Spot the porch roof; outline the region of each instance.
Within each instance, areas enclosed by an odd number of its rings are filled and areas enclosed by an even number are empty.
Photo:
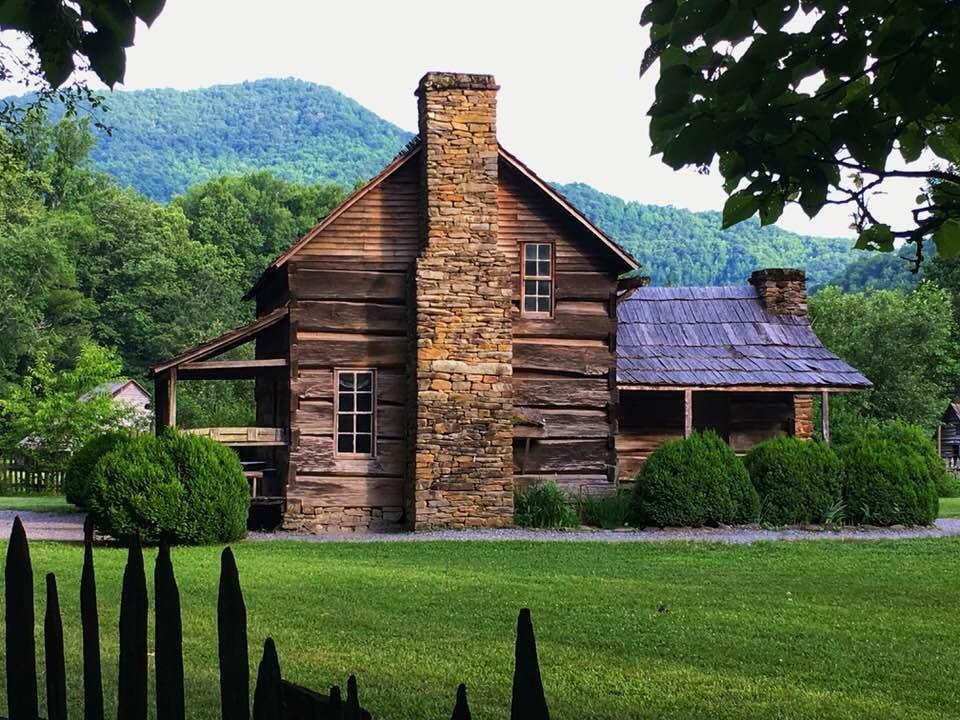
[[[866,377],[823,346],[813,330],[807,316],[773,315],[764,309],[754,287],[639,287],[618,304],[617,365],[618,384],[622,387],[763,388],[846,390],[862,389],[872,385]]]
[[[171,369],[190,363],[196,363],[221,354],[253,339],[256,335],[286,318],[289,312],[287,307],[283,306],[259,317],[250,323],[230,330],[216,338],[193,347],[174,357],[156,364],[149,369],[147,377],[155,377]],[[213,374],[226,378],[230,373],[230,369],[225,366],[218,369],[223,372]],[[258,362],[263,365],[265,361],[236,361],[249,364]]]

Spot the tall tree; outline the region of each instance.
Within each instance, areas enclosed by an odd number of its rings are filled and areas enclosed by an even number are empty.
[[[641,22],[650,25],[650,45],[641,64],[643,72],[659,59],[660,75],[651,111],[650,133],[654,152],[673,168],[691,165],[706,169],[718,158],[728,197],[722,219],[726,227],[759,213],[762,224],[775,223],[788,203],[798,203],[811,218],[829,203],[851,207],[860,248],[892,251],[898,241],[910,242],[917,267],[922,259],[924,240],[930,236],[943,258],[960,252],[960,175],[946,166],[917,169],[891,166],[895,150],[907,163],[918,160],[927,149],[946,163],[960,163],[960,4],[938,0],[651,0],[644,9]],[[890,179],[915,178],[933,187],[917,197],[912,221],[897,229],[877,219],[871,202]]]
[[[844,294],[838,287],[828,287],[811,297],[809,303],[814,329],[825,345],[864,373],[874,385],[872,389],[845,397],[843,404],[865,416],[881,419],[898,419],[921,425],[932,431],[955,388],[959,371],[955,341],[957,328],[953,317],[950,294],[929,282],[922,282],[913,290],[883,290]]]

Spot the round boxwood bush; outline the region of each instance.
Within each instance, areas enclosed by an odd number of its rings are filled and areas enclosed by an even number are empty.
[[[249,500],[248,486],[237,457],[232,450],[210,439],[168,431],[159,438],[149,435],[136,436],[118,443],[113,450],[103,455],[95,466],[89,494],[89,508],[98,530],[117,538],[126,538],[137,535],[148,542],[165,538],[173,543],[196,544],[233,541],[245,535]]]
[[[960,494],[957,478],[946,466],[937,449],[936,444],[930,435],[920,426],[898,420],[890,420],[875,424],[865,433],[874,437],[887,439],[901,446],[903,452],[915,453],[921,457],[929,475],[935,486],[939,497],[954,497]]]
[[[246,532],[250,500],[250,490],[238,457],[233,450],[211,439],[169,430],[162,435],[161,440],[174,464],[178,476],[185,490],[189,509],[181,529],[180,541],[196,543],[227,542],[243,537]]]
[[[634,484],[630,515],[631,524],[637,526],[693,526],[746,523],[755,520],[759,512],[759,499],[742,462],[718,435],[709,431],[693,433],[689,438],[665,442],[646,460]]]
[[[110,451],[120,442],[130,437],[130,432],[123,430],[113,430],[98,435],[92,438],[71,456],[64,479],[64,489],[66,500],[79,507],[86,507],[89,488],[94,468],[96,464],[103,455]]]
[[[835,452],[824,444],[781,435],[756,445],[743,459],[751,480],[760,497],[762,521],[776,525],[815,523],[825,522],[828,513],[840,498],[841,464]]]
[[[519,527],[546,528],[574,527],[579,524],[577,513],[571,505],[567,494],[553,481],[532,485],[516,493],[514,500],[514,521]]]
[[[847,520],[852,522],[879,525],[926,525],[932,523],[938,512],[937,490],[928,461],[919,453],[913,452],[901,442],[871,433],[843,445],[838,452],[843,465],[842,492]]]

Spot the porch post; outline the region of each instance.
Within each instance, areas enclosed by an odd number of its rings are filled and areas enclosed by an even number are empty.
[[[154,424],[157,435],[167,427],[174,427],[176,423],[176,369],[175,367],[155,377],[154,416]]]
[[[821,394],[821,426],[822,436],[824,443],[829,444],[830,442],[830,421],[829,417],[830,413],[829,406],[829,390],[823,390]]]
[[[684,438],[688,438],[691,436],[693,427],[693,419],[692,415],[693,411],[692,400],[692,389],[685,389],[683,397],[684,409]]]

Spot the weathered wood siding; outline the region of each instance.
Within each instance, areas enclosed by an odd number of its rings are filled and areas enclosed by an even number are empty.
[[[514,291],[513,364],[514,405],[517,416],[544,423],[544,437],[532,439],[515,438],[514,445],[515,480],[519,486],[550,478],[576,492],[612,482],[615,459],[613,440],[616,425],[615,346],[615,292],[618,269],[608,250],[513,169],[501,161],[498,198],[499,208],[498,244],[512,270]],[[520,245],[524,242],[548,242],[554,245],[555,308],[552,319],[527,319],[520,316]]]
[[[296,254],[287,267],[290,289],[290,323],[289,330],[291,391],[289,395],[290,457],[287,489],[287,524],[313,530],[394,529],[401,520],[407,447],[405,428],[408,343],[407,272],[418,246],[418,162],[408,162],[347,210]],[[371,369],[376,370],[376,450],[373,458],[342,457],[335,454],[334,370],[340,368]]]
[[[732,449],[739,454],[745,454],[755,445],[780,433],[795,434],[795,411],[794,394],[778,392],[696,392],[692,394],[693,404],[693,428],[697,430],[712,429],[728,442]],[[666,440],[683,438],[683,393],[679,391],[640,391],[620,390],[620,424],[616,439],[620,480],[631,482],[648,456]],[[799,398],[810,398],[800,394]]]
[[[940,428],[939,435],[939,451],[942,458],[955,464],[960,460],[960,419],[951,410],[947,415]],[[933,442],[937,442],[937,437],[935,434]]]

